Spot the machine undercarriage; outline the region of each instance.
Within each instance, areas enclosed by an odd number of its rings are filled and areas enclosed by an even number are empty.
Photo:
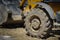
[[[2,0],[0,1],[0,25],[4,24],[4,23],[7,23],[7,21],[8,21],[8,23],[11,23],[11,21],[13,21],[12,23],[15,23],[16,20],[16,23],[18,22],[19,23],[19,20],[20,22],[23,22],[24,25],[28,35],[33,36],[33,37],[38,37],[38,38],[45,38],[47,34],[50,35],[50,31],[52,31],[52,28],[55,28],[55,26],[59,26],[57,28],[59,28],[60,27],[60,3],[59,2],[60,2],[60,0]],[[9,20],[8,20],[9,19]]]

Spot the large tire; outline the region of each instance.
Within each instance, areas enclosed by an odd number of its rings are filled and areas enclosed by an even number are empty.
[[[7,16],[8,16],[6,7],[2,4],[0,4],[0,25],[7,21]]]
[[[42,38],[46,38],[46,33],[48,35],[49,28],[50,30],[52,26],[51,22],[52,23],[50,19],[43,10],[42,10],[38,8],[34,8],[36,9],[31,9],[27,16],[26,15],[25,22],[25,26],[27,27],[25,27],[27,31],[27,32],[30,36]],[[34,20],[35,20],[35,21],[34,22]]]

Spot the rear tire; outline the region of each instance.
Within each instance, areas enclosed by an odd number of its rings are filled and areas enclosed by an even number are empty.
[[[43,38],[47,38],[46,37],[48,34],[49,29],[50,30],[52,26],[52,22],[51,21],[44,11],[38,8],[34,8],[36,9],[31,9],[27,16],[26,15],[25,22],[25,26],[27,27],[25,27],[28,34],[33,37]],[[35,19],[36,22],[34,22]],[[32,21],[33,21],[33,22],[32,23]]]
[[[3,4],[0,4],[0,25],[7,21],[7,15],[8,17],[7,10]]]

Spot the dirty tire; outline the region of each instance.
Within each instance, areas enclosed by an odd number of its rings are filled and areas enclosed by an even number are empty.
[[[51,21],[44,11],[38,8],[34,8],[36,9],[31,9],[27,16],[26,15],[25,21],[25,25],[26,27],[25,28],[28,34],[29,35],[33,37],[44,38],[46,37],[46,33],[47,35],[50,28],[51,30],[52,25],[51,24],[52,22]],[[32,19],[34,21],[35,19],[35,22],[32,22]]]
[[[7,11],[4,5],[0,4],[0,25],[7,21],[7,15],[8,17]]]

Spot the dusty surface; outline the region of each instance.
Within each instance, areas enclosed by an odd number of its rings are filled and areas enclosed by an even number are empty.
[[[4,28],[0,28],[0,35],[7,35],[11,36],[16,40],[41,40],[43,39],[33,38],[31,37],[26,35],[26,32],[24,28],[16,28],[12,29]],[[47,39],[45,40],[60,40],[56,37],[51,37]]]
[[[0,28],[0,35],[7,35],[11,36],[16,40],[41,40],[39,39],[30,37],[26,35],[26,33],[25,29],[21,28],[10,29],[4,28]]]

